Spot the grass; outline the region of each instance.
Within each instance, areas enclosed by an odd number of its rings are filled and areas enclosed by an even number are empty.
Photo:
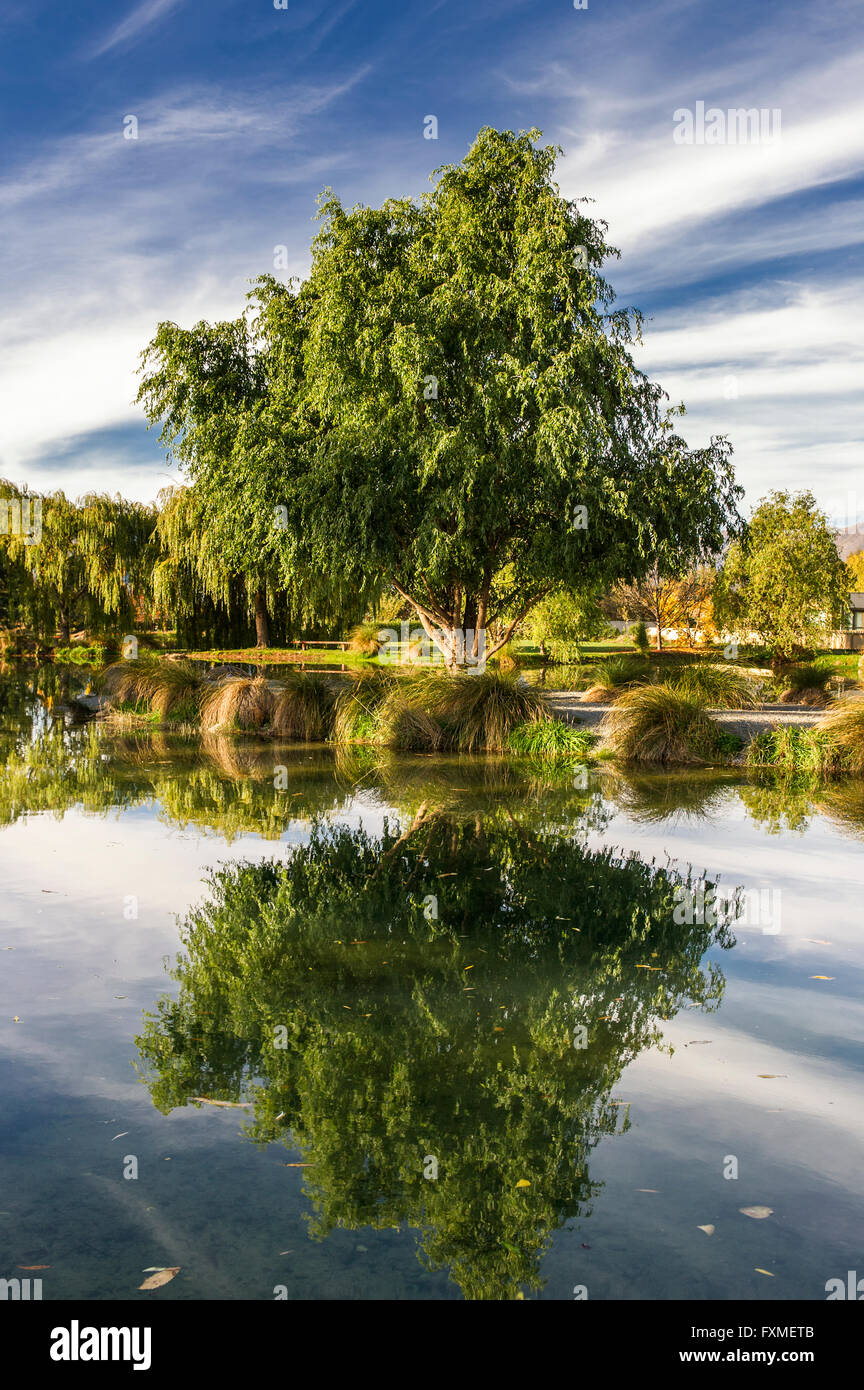
[[[444,746],[460,752],[505,751],[510,734],[520,725],[547,720],[550,716],[545,698],[539,690],[520,683],[510,674],[488,666],[482,673],[430,674],[418,681],[417,694],[422,696],[428,712],[442,726]]]
[[[537,720],[518,725],[510,732],[507,742],[508,751],[534,759],[555,762],[573,759],[584,761],[592,757],[596,737],[586,729],[574,727],[558,719]]]
[[[651,668],[647,659],[636,654],[616,656],[584,667],[581,674],[589,683],[581,697],[584,702],[592,702],[609,700],[615,697],[617,693],[635,684],[649,681],[651,674]]]
[[[274,706],[274,694],[264,677],[231,676],[210,684],[210,688],[203,691],[200,701],[201,720],[206,730],[230,729],[249,730],[261,729],[270,724]]]
[[[702,699],[683,693],[672,686],[661,684],[640,686],[625,692],[617,700],[604,719],[603,728],[607,744],[615,755],[630,763],[672,765],[698,764],[723,757],[741,744],[710,719]]]
[[[864,701],[857,698],[836,700],[816,731],[823,746],[829,770],[861,774],[864,770]]]
[[[819,724],[806,728],[782,727],[764,731],[755,738],[748,749],[748,766],[754,769],[770,768],[785,775],[805,773],[845,773],[864,774],[864,701],[855,697],[836,700]]]
[[[820,662],[812,662],[792,666],[781,674],[780,681],[785,687],[779,697],[782,703],[798,703],[811,706],[825,706],[828,701],[828,689],[834,673],[831,666]]]
[[[761,731],[750,743],[747,755],[747,765],[751,770],[769,768],[787,774],[796,774],[806,772],[820,772],[824,770],[824,754],[820,741],[814,737],[814,729],[785,725]]]
[[[102,689],[113,703],[131,706],[137,710],[143,708],[164,721],[182,706],[185,713],[196,706],[204,686],[203,674],[193,663],[183,660],[159,660],[143,657],[136,660],[122,661],[108,667],[102,675]]]
[[[387,625],[377,622],[363,622],[354,626],[347,635],[350,644],[349,649],[352,653],[367,656],[378,656],[382,643],[377,634]]]
[[[739,668],[708,663],[691,663],[664,671],[664,680],[682,695],[689,697],[711,707],[733,709],[754,707],[759,701],[761,694],[761,684]]]
[[[329,736],[332,724],[336,696],[329,678],[313,673],[295,673],[289,678],[280,682],[281,688],[273,698],[271,729],[277,736],[307,742],[322,742]]]

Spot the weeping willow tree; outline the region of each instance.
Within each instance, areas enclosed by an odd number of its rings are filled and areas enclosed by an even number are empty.
[[[258,307],[231,322],[201,323],[188,330],[163,322],[142,355],[139,397],[151,427],[157,425],[168,456],[180,464],[192,485],[190,496],[174,489],[162,502],[166,515],[159,528],[169,566],[159,584],[190,620],[196,601],[236,616],[245,609],[254,620],[258,646],[270,645],[272,625],[295,634],[312,631],[340,632],[360,619],[382,590],[379,579],[358,582],[336,564],[296,565],[291,558],[295,550],[287,531],[284,479],[287,460],[303,473],[315,426],[298,407],[294,386],[300,381],[304,331],[298,299],[287,287],[261,281],[249,297]]]
[[[154,554],[153,540],[156,517],[155,508],[120,497],[91,493],[73,502],[61,491],[35,496],[4,481],[0,486],[4,525],[0,533],[0,547],[11,595],[10,614],[43,636],[58,634],[61,641],[68,644],[72,631],[80,627],[96,633],[134,626],[143,605],[149,604]]]

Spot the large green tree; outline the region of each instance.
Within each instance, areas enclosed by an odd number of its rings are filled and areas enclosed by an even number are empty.
[[[665,395],[635,367],[631,350],[641,334],[639,313],[616,307],[600,267],[616,252],[605,241],[605,227],[560,194],[552,178],[557,150],[535,145],[536,135],[483,129],[462,164],[443,167],[430,194],[347,211],[334,195],[325,195],[309,279],[297,287],[262,276],[253,292],[253,312],[232,323],[184,330],[164,323],[145,354],[141,397],[148,416],[206,494],[225,549],[242,568],[278,554],[285,582],[311,595],[372,596],[387,584],[413,605],[429,636],[454,660],[464,632],[497,631],[490,655],[543,596],[561,582],[583,591],[619,578],[639,578],[655,559],[667,569],[681,557],[715,553],[738,520],[729,445],[720,438],[695,451],[676,433]]]
[[[501,614],[511,615],[491,650],[505,642],[524,615],[559,582],[582,590],[621,577],[639,577],[655,557],[662,565],[717,550],[738,514],[728,446],[722,439],[693,452],[674,431],[662,391],[636,368],[631,353],[642,324],[638,313],[613,307],[613,293],[599,271],[615,252],[605,241],[605,226],[562,197],[552,179],[557,150],[534,146],[536,136],[484,129],[461,164],[444,167],[429,195],[346,211],[335,196],[325,198],[307,293],[306,403],[319,422],[310,471],[292,491],[302,545],[311,563],[376,568],[413,605],[428,632],[448,651],[453,630],[489,629]]]
[[[134,625],[139,605],[148,600],[154,558],[153,539],[156,516],[154,508],[116,496],[89,494],[74,502],[59,491],[28,500],[28,510],[39,502],[40,523],[29,532],[23,526],[2,537],[2,545],[15,580],[16,617],[45,637],[58,633],[61,641],[68,643],[72,631],[79,626],[94,632]],[[0,483],[0,497],[23,503],[29,495],[6,483]]]
[[[828,519],[808,490],[799,492],[773,491],[758,504],[744,535],[732,543],[717,583],[715,605],[719,621],[741,637],[756,635],[770,648],[775,668],[792,659],[798,651],[823,643],[848,607],[849,572],[840,558]]]

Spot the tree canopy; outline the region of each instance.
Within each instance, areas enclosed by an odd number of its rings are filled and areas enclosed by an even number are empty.
[[[759,503],[743,536],[731,544],[716,589],[715,605],[719,620],[741,635],[755,633],[771,648],[775,665],[791,659],[797,652],[822,642],[848,607],[849,571],[840,558],[828,519],[810,492],[773,491]]]
[[[729,444],[721,438],[692,451],[675,431],[663,391],[636,368],[631,351],[641,334],[638,312],[617,307],[601,266],[618,253],[606,243],[606,226],[563,197],[552,179],[557,149],[537,146],[538,132],[516,134],[485,128],[461,163],[440,169],[431,193],[346,210],[333,193],[324,194],[309,279],[297,286],[261,277],[249,313],[234,322],[183,329],[163,323],[146,351],[140,397],[150,418],[200,488],[226,556],[244,573],[272,556],[310,609],[337,596],[373,597],[387,584],[412,604],[427,632],[452,660],[461,634],[496,628],[501,646],[532,606],[559,583],[584,591],[617,578],[638,579],[655,559],[665,568],[718,551],[738,520]]]

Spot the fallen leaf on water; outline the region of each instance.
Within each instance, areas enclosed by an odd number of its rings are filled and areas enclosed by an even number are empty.
[[[24,1266],[20,1265],[16,1267],[26,1271],[50,1269],[52,1266],[45,1264],[36,1264],[34,1265],[30,1265]]]
[[[281,1163],[280,1166],[284,1166],[294,1168],[300,1168],[308,1166],[315,1166],[310,1163],[304,1162],[296,1162],[292,1163]]]
[[[214,1100],[204,1097],[190,1097],[190,1100],[197,1102],[211,1105],[222,1108],[249,1108],[254,1104],[251,1102],[245,1102],[245,1103]]]
[[[818,944],[824,946],[831,946],[833,943],[825,940],[809,938],[805,938],[804,940],[813,944]]]
[[[704,1232],[709,1236],[714,1234],[715,1230],[715,1226],[711,1224],[697,1226],[699,1229]]]
[[[754,1267],[755,1271],[760,1273],[769,1277],[775,1277],[773,1273],[759,1267]]]
[[[647,964],[637,964],[635,968],[648,970],[651,971],[658,971],[661,969],[658,967],[653,967]]]
[[[660,1190],[654,1189],[635,1189],[639,1192],[644,1193],[656,1193]]]
[[[516,1186],[518,1188],[522,1188],[529,1187],[531,1184],[529,1180],[522,1179],[517,1181]]]
[[[523,1301],[525,1297],[523,1291],[518,1291],[516,1295],[516,1300]]]
[[[139,1286],[139,1291],[144,1290],[152,1290],[160,1287],[171,1281],[180,1271],[181,1267],[168,1267],[154,1273]]]
[[[786,1074],[757,1074],[760,1079],[788,1079]]]
[[[817,980],[834,980],[836,977],[830,977],[826,975],[819,974],[813,975],[810,978]]]
[[[765,1219],[774,1213],[772,1208],[762,1205],[756,1205],[739,1209],[740,1213],[752,1218],[753,1219]]]
[[[16,1017],[13,1017],[13,1023],[18,1023],[20,1022],[20,1018],[18,1016],[14,1016]]]
[[[696,1045],[710,1045],[713,1040],[690,1040],[690,1042],[686,1043],[685,1046]]]
[[[112,1137],[112,1142],[117,1139],[121,1137],[125,1137],[129,1134],[128,1130],[127,1132],[122,1132]]]

